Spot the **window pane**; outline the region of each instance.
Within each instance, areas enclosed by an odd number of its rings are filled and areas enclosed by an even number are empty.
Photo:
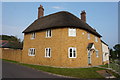
[[[35,55],[35,49],[33,49],[33,55]]]
[[[49,58],[50,56],[50,47],[49,49]]]
[[[70,53],[70,57],[72,57],[72,53]]]
[[[74,49],[73,52],[74,56],[72,57],[76,57],[76,51]]]
[[[70,49],[70,53],[72,53],[72,49]]]
[[[69,29],[69,36],[76,36],[76,29],[70,28]]]
[[[35,37],[35,32],[33,32],[31,38],[34,39]]]
[[[48,49],[46,47],[46,56],[48,56]]]
[[[32,55],[34,55],[34,49],[32,49]]]
[[[35,33],[33,33],[33,38],[35,38]]]
[[[48,29],[47,31],[47,38],[48,36]]]
[[[49,30],[49,37],[51,37],[51,30]]]
[[[32,55],[32,49],[30,49],[30,55]]]

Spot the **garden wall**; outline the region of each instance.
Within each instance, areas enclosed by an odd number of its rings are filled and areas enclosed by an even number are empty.
[[[1,51],[0,54],[0,58],[10,60],[21,62],[22,56],[22,50],[16,49],[7,49],[1,48],[0,51]]]

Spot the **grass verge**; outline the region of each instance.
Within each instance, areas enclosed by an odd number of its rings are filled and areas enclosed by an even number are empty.
[[[34,65],[30,64],[26,64],[20,63],[16,61],[7,60],[3,59],[4,61],[8,61],[14,63],[15,63],[26,66],[39,70],[42,70],[43,71],[52,73],[66,76],[74,77],[88,79],[89,78],[90,79],[101,78],[105,78],[102,76],[98,73],[96,71],[102,70],[107,70],[105,69],[96,67],[86,68],[58,68],[46,66]],[[110,71],[114,76],[119,77],[120,77],[120,76],[115,73],[111,71]]]
[[[103,67],[108,68],[108,64],[104,64],[106,65],[100,65],[98,66]]]

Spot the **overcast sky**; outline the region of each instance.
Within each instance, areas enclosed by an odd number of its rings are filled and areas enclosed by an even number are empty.
[[[22,31],[26,28],[33,22],[37,19],[38,13],[38,7],[41,5],[39,4],[43,5],[45,13],[45,16],[56,12],[63,11],[67,11],[73,14],[78,17],[80,17],[80,14],[82,10],[85,10],[87,14],[87,22],[90,26],[94,28],[103,36],[102,39],[102,40],[106,42],[110,47],[111,48],[116,44],[118,43],[118,3],[116,2],[83,2],[63,2],[60,3],[56,2],[36,2],[38,3],[32,2],[25,2],[27,3],[19,2],[8,2],[4,3],[6,2],[2,3],[2,30],[3,30],[2,34],[11,35],[13,35],[18,37],[22,39],[24,38]]]

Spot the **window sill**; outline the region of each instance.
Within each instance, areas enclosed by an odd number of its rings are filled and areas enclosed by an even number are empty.
[[[47,58],[52,58],[50,57],[44,57]]]
[[[75,57],[68,57],[71,58],[77,58]]]
[[[27,55],[30,56],[36,56],[34,55]]]
[[[100,56],[95,56],[98,58]]]
[[[36,38],[31,38],[31,40],[34,40]]]
[[[44,37],[47,38],[52,38],[50,37]]]
[[[70,37],[77,37],[75,36],[67,36]]]

